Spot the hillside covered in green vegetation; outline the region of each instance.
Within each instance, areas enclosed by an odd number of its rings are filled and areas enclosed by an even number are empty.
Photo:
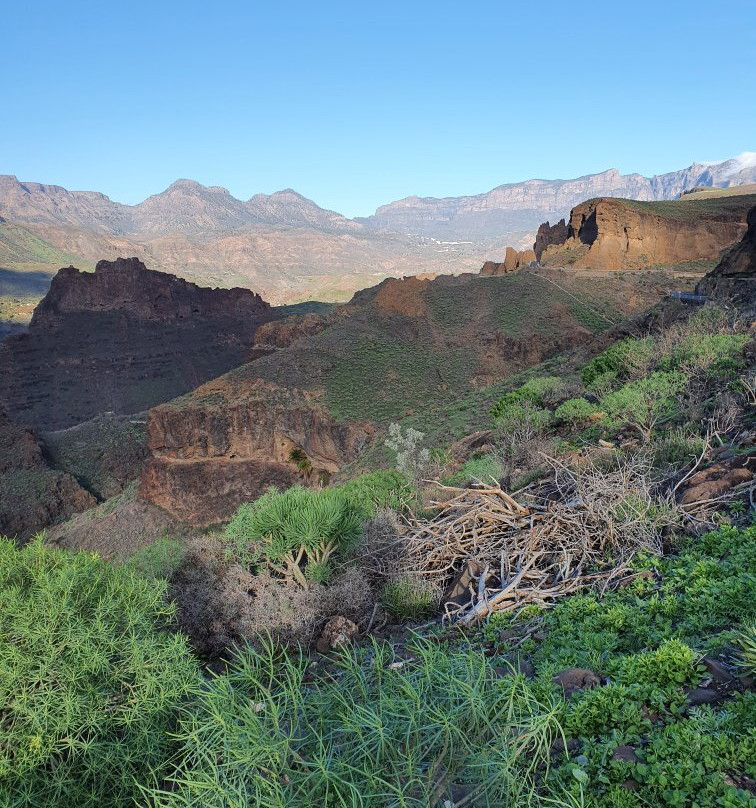
[[[756,437],[753,333],[740,310],[712,305],[691,309],[672,302],[622,331],[594,322],[602,311],[565,298],[557,306],[605,337],[603,351],[559,357],[480,390],[468,388],[423,408],[424,387],[389,411],[359,392],[359,347],[344,345],[342,361],[318,368],[335,409],[351,417],[363,409],[391,423],[377,448],[372,446],[338,484],[293,486],[242,505],[224,529],[168,536],[128,558],[105,561],[97,553],[55,549],[41,536],[25,546],[0,542],[0,806],[270,808],[365,806],[371,808],[562,806],[566,808],[755,808],[756,797],[756,528],[753,523],[753,472]],[[449,341],[466,333],[440,286],[421,300]],[[527,275],[521,275],[522,319],[498,326],[520,331],[531,327]],[[496,289],[504,296],[512,283],[492,279],[492,297],[475,320],[497,317]],[[422,378],[423,356],[415,353],[419,374],[395,379],[401,387]],[[52,450],[65,460],[72,447],[53,443]],[[307,480],[309,457],[293,455]]]

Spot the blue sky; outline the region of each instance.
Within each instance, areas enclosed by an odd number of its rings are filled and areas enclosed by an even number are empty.
[[[502,183],[537,177],[571,177],[612,167],[649,174],[680,168],[696,160],[719,160],[756,147],[756,3],[663,0],[590,4],[539,2],[277,2],[68,2],[3,3],[0,57],[0,172],[75,189],[100,190],[120,202],[135,203],[183,176],[227,188],[240,199],[290,186],[324,206],[351,215],[367,215],[378,205],[411,194],[440,196],[482,192]]]

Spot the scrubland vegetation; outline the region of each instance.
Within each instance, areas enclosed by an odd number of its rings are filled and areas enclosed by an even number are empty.
[[[166,539],[117,567],[86,553],[65,553],[34,542],[24,547],[0,544],[0,806],[215,806],[219,808],[323,806],[390,808],[501,806],[752,808],[756,805],[756,543],[751,483],[737,475],[754,449],[753,338],[727,312],[708,307],[665,327],[617,341],[581,366],[553,363],[545,373],[522,378],[478,395],[480,419],[489,427],[466,445],[436,442],[413,419],[393,426],[382,449],[395,465],[328,488],[273,491],[240,508],[224,531],[190,546]],[[310,644],[333,615],[348,617],[362,635],[313,650]],[[480,502],[499,508],[495,529]]]

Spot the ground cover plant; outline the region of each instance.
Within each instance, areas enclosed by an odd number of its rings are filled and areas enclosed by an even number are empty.
[[[157,806],[252,806],[286,808],[301,806],[363,806],[372,808],[441,805],[446,799],[459,804],[524,806],[533,804],[538,774],[550,765],[550,747],[560,734],[555,699],[538,699],[523,677],[494,678],[481,652],[446,649],[419,639],[406,648],[413,662],[397,658],[387,644],[375,643],[357,653],[350,651],[337,655],[330,677],[308,678],[308,660],[295,655],[276,656],[272,650],[239,653],[230,672],[214,680],[200,698],[198,709],[186,714],[179,733],[185,744],[182,764],[164,791],[152,794]]]
[[[169,632],[175,608],[165,600],[165,581],[148,580],[87,553],[71,554],[47,548],[38,540],[20,549],[4,538],[0,542],[0,804],[6,808],[48,806],[76,808],[122,806],[139,797],[138,785],[167,774],[174,746],[170,736],[181,705],[197,682],[198,669],[182,636]]]
[[[736,682],[738,650],[756,615],[756,527],[741,530],[726,527],[702,537],[687,540],[669,557],[648,556],[637,560],[628,586],[600,596],[595,593],[567,598],[548,611],[530,610],[513,619],[506,615],[494,616],[483,631],[496,651],[517,646],[504,660],[527,655],[546,694],[556,687],[551,678],[565,669],[576,668],[592,670],[599,684],[591,689],[581,689],[565,698],[559,717],[571,750],[547,778],[567,788],[579,805],[632,808],[650,805],[687,806],[756,806],[756,694]],[[719,691],[703,689],[713,703],[695,707],[696,688],[712,679],[708,670],[700,662],[702,658],[723,661],[733,680]],[[577,761],[586,774],[585,781],[574,782],[571,770]]]

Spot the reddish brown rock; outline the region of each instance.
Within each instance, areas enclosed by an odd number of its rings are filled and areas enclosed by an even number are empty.
[[[548,221],[539,226],[534,245],[534,252],[535,260],[540,261],[545,250],[552,245],[561,245],[567,240],[569,233],[568,227],[564,219],[551,226]]]
[[[247,360],[257,326],[278,316],[261,297],[246,289],[212,289],[200,287],[169,274],[149,270],[134,258],[99,262],[93,274],[70,267],[60,270],[53,280],[49,291],[36,309],[27,333],[10,336],[0,344],[0,400],[4,401],[11,417],[18,423],[45,429],[60,429],[81,423],[102,412],[136,413],[181,394]]]
[[[316,314],[309,313],[302,316],[289,317],[282,320],[265,323],[258,328],[254,338],[254,348],[258,350],[277,350],[285,348],[299,340],[319,333],[333,323],[331,318]]]
[[[288,487],[303,476],[292,456],[293,449],[303,452],[311,464],[310,478],[316,480],[319,474],[329,475],[354,458],[373,433],[372,425],[356,422],[338,423],[308,394],[257,379],[245,380],[229,375],[201,387],[187,399],[153,408],[149,413],[147,442],[151,455],[141,479],[140,497],[163,508],[176,518],[196,526],[207,526],[228,517],[241,503],[254,499],[271,486]]]
[[[662,265],[673,265],[690,261],[719,259],[722,250],[741,239],[746,231],[746,216],[756,197],[745,195],[711,200],[676,201],[664,203],[640,202],[611,198],[592,199],[573,208],[570,218],[567,237],[559,244],[548,246],[541,252],[540,260],[545,267],[572,266],[578,268],[613,270],[634,269]]]
[[[511,247],[507,247],[503,264],[504,264],[504,271],[509,272],[514,271],[518,265],[518,252]]]
[[[753,470],[756,465],[756,455],[748,455],[733,458],[728,461],[717,463],[695,474],[687,481],[680,502],[684,505],[696,502],[713,500],[729,491],[741,483],[750,481],[753,477]]]
[[[597,675],[589,669],[571,668],[565,670],[553,677],[553,682],[557,685],[561,686],[566,696],[583,689],[590,689],[600,685],[601,681]]]
[[[521,268],[527,267],[536,260],[535,254],[532,249],[527,249],[523,251],[516,251],[511,247],[507,247],[505,253],[505,258],[503,262],[486,261],[478,274],[482,276],[498,276],[507,274]]]
[[[756,205],[747,214],[747,230],[742,240],[728,251],[714,270],[699,283],[696,289],[696,293],[719,299],[732,299],[739,303],[756,303]]]

